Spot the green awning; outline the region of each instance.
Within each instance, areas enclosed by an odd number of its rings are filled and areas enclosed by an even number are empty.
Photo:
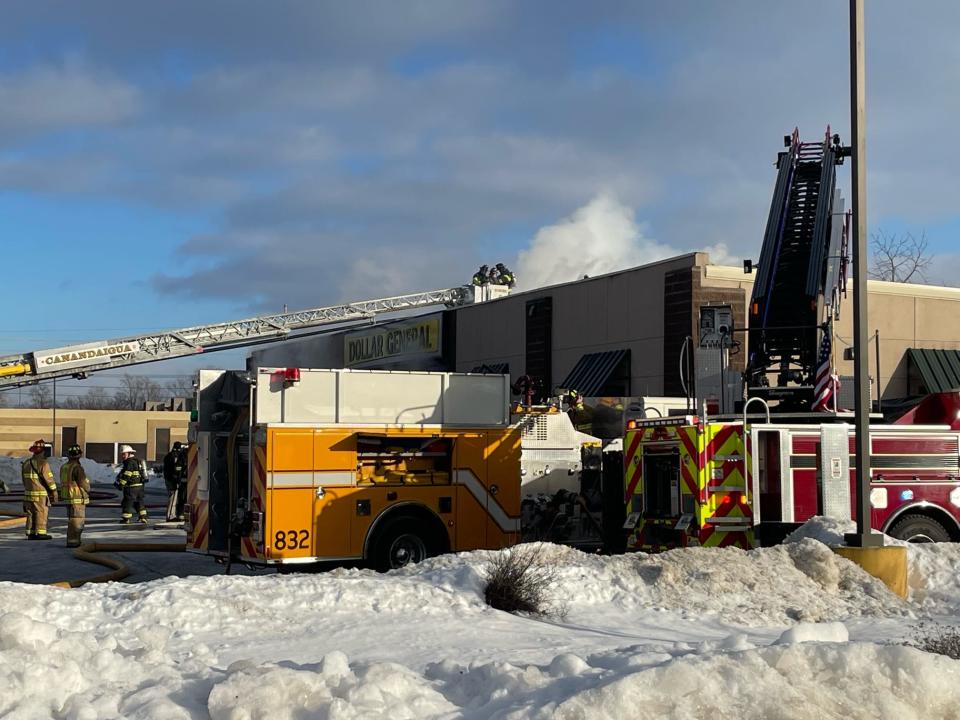
[[[928,393],[942,392],[960,389],[960,350],[909,348],[908,353],[909,360],[917,370]]]

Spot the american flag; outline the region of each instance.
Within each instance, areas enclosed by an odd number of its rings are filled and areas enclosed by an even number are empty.
[[[837,377],[831,373],[832,368],[831,357],[831,334],[828,327],[823,333],[823,337],[820,348],[819,360],[814,383],[814,398],[811,410],[824,412],[829,411],[829,404],[839,383]]]

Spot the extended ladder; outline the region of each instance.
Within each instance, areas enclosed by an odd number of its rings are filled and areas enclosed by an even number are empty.
[[[91,372],[191,355],[204,351],[232,349],[256,344],[273,339],[283,339],[292,331],[320,326],[372,318],[381,314],[440,305],[451,307],[473,303],[506,295],[509,291],[506,286],[484,285],[458,287],[298,311],[267,315],[234,321],[121,338],[0,357],[0,387],[15,387],[66,376],[84,377]]]

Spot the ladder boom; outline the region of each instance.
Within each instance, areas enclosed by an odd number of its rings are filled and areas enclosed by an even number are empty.
[[[205,351],[230,349],[257,344],[274,338],[279,339],[293,331],[319,326],[372,318],[381,314],[439,305],[451,307],[506,295],[507,287],[485,285],[481,287],[463,286],[311,309],[261,316],[240,320],[74,345],[46,350],[0,357],[0,388],[21,386],[60,377],[80,375],[96,371],[196,354]]]

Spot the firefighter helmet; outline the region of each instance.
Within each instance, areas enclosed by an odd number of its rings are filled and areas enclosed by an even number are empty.
[[[45,449],[46,445],[45,441],[43,439],[39,439],[32,444],[29,449],[30,453],[36,454],[43,453]]]
[[[126,444],[121,446],[120,451],[121,455],[126,454],[130,454],[132,455],[137,453],[134,448]]]
[[[72,444],[66,451],[67,457],[72,458],[79,458],[83,453],[81,446],[77,444]]]

